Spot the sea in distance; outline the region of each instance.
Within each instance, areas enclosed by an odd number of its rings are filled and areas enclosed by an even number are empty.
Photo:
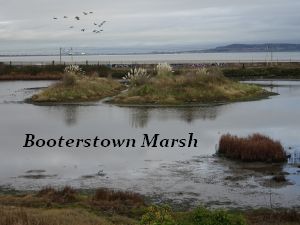
[[[0,54],[0,62],[16,64],[33,64],[37,65],[42,64],[48,64],[53,62],[57,63],[61,62],[66,63],[86,64],[87,62],[91,64],[95,63],[106,64],[155,64],[160,62],[177,63],[222,63],[239,62],[243,63],[260,62],[300,62],[300,52],[254,52],[232,53],[185,53],[163,54],[103,54],[91,55],[84,52],[77,52],[76,54],[64,53],[60,56],[59,54],[51,55],[6,55],[4,56]]]

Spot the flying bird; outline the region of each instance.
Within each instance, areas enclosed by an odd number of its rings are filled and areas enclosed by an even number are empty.
[[[83,12],[84,15],[88,15],[88,13],[87,12]]]
[[[76,20],[80,20],[80,17],[78,16],[75,17]]]
[[[56,20],[59,18],[55,17],[52,19]]]

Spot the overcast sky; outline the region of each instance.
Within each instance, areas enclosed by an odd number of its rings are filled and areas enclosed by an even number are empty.
[[[300,0],[181,0],[0,0],[0,51],[6,49],[55,48],[59,46],[114,48],[139,49],[194,48],[199,49],[234,43],[260,43],[281,42],[300,43]],[[100,23],[103,19],[109,21],[103,26],[104,32],[100,34],[91,33],[94,28],[93,22]],[[84,16],[82,11],[92,11],[95,13]],[[75,21],[74,16],[81,16],[81,21]],[[81,32],[81,28],[86,28],[86,32]],[[63,16],[68,16],[68,19],[63,19]],[[58,17],[58,20],[53,20],[53,17]],[[72,25],[75,29],[69,29]]]

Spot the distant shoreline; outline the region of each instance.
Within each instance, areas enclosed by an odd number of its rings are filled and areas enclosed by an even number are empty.
[[[132,51],[122,52],[108,52],[113,50],[106,50],[95,48],[76,48],[72,50],[66,51],[63,52],[62,56],[76,56],[89,55],[93,56],[100,55],[145,55],[174,54],[211,53],[267,53],[274,52],[272,53],[289,52],[300,52],[300,44],[280,43],[266,43],[262,44],[234,44],[207,49],[201,49],[197,48],[190,50],[149,50],[137,52]],[[0,57],[10,57],[41,56],[60,56],[57,50],[58,53],[38,54],[33,53],[31,54],[6,54],[0,53]],[[52,48],[51,52],[56,52]],[[101,53],[105,51],[107,53]]]
[[[222,53],[222,54],[241,53],[269,53],[271,52],[263,51],[218,51],[202,50],[198,51],[194,50],[196,51],[190,51],[170,52],[156,52],[130,53],[94,53],[78,54],[80,53],[69,55],[65,55],[67,54],[62,55],[62,57],[83,56],[102,56],[111,55],[115,56],[122,55],[166,55],[187,54],[202,54],[213,53],[217,54]],[[61,55],[57,54],[14,54],[8,55],[10,54],[3,54],[5,55],[0,55],[0,57],[25,57],[40,56],[44,57],[45,56],[55,56],[59,57]],[[300,53],[300,48],[299,50],[289,51],[273,51],[273,53]]]

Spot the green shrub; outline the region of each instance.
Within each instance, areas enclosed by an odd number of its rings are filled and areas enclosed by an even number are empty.
[[[172,214],[172,211],[170,207],[166,205],[162,205],[164,206],[151,206],[147,208],[146,212],[142,217],[140,224],[143,225],[174,225],[176,224]]]
[[[242,216],[228,213],[228,212],[221,210],[210,210],[200,207],[193,211],[191,216],[192,220],[190,224],[191,225],[246,225],[245,219]]]

